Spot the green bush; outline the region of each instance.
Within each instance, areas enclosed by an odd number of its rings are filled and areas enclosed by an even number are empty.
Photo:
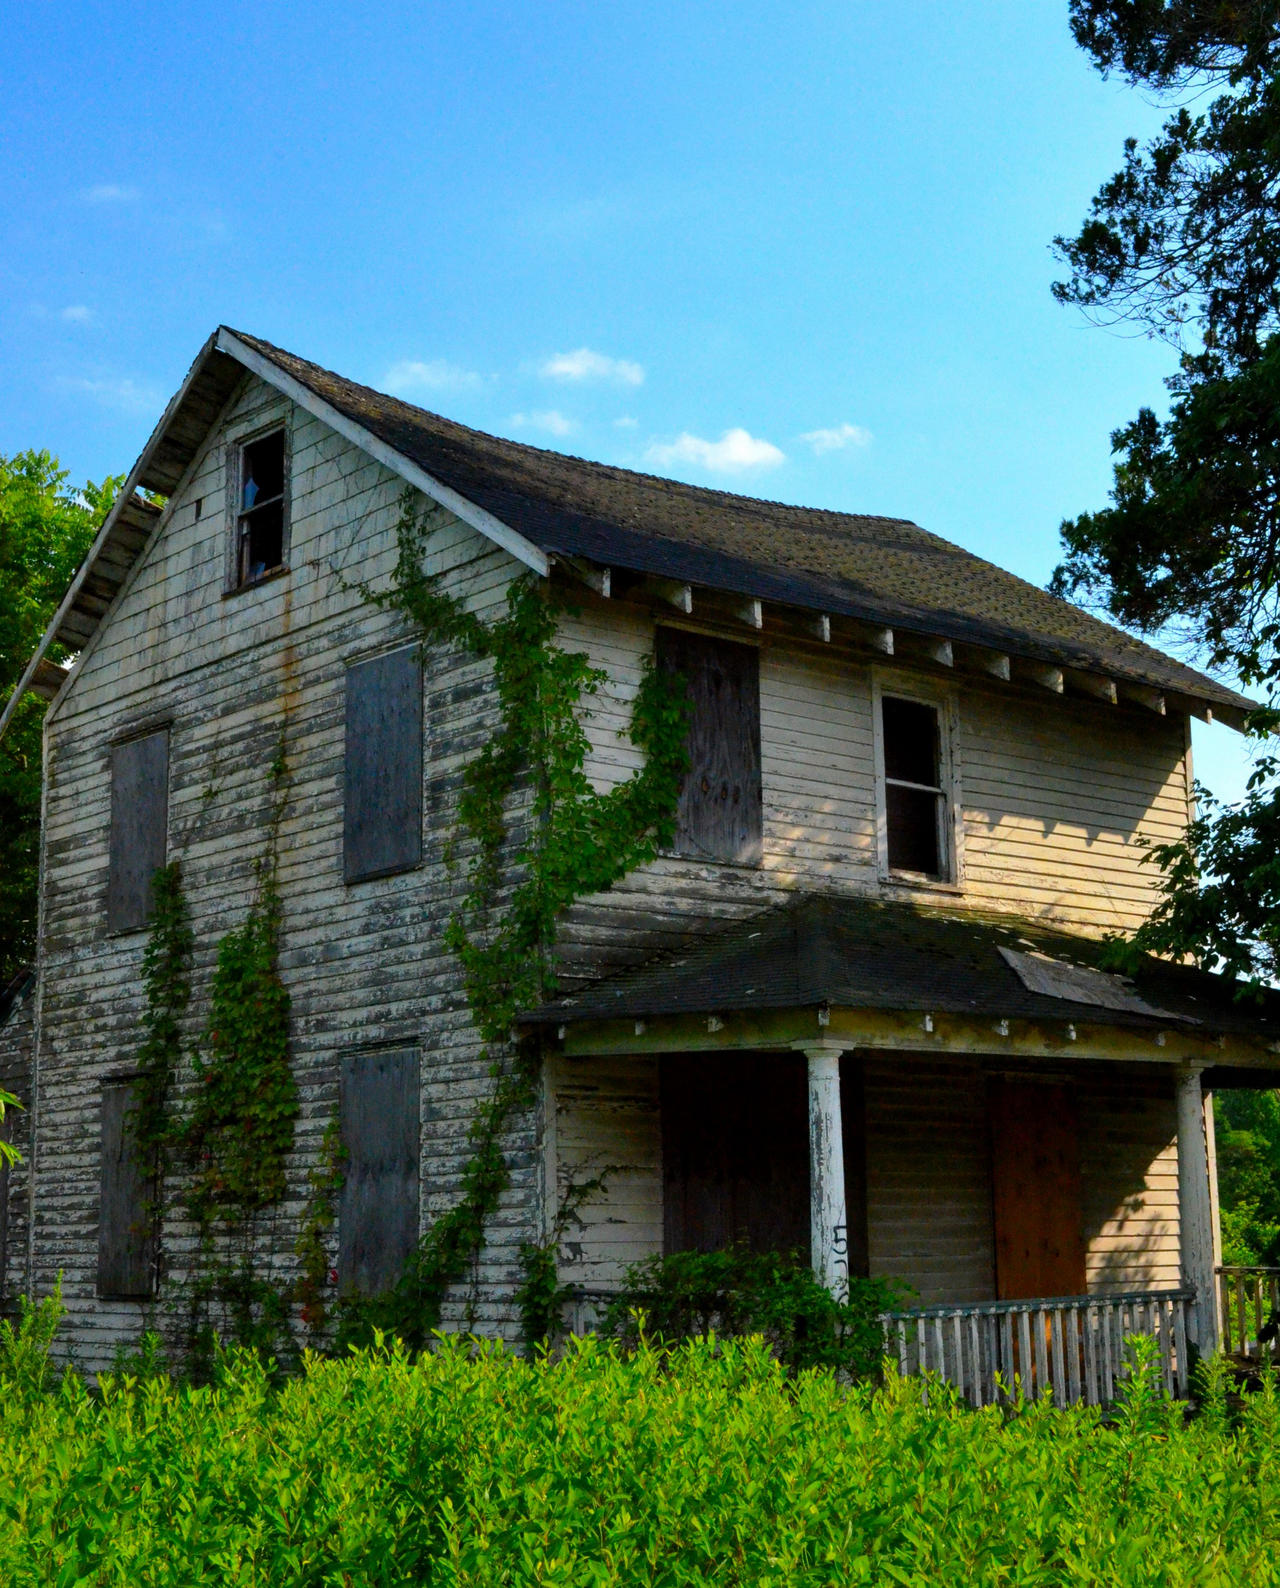
[[[899,1292],[883,1280],[851,1278],[847,1303],[836,1302],[799,1253],[753,1252],[739,1246],[712,1252],[680,1252],[641,1261],[628,1269],[623,1287],[607,1310],[600,1331],[634,1347],[642,1333],[665,1344],[713,1333],[722,1339],[761,1335],[790,1371],[824,1367],[861,1379],[879,1372],[884,1341],[877,1315],[902,1303]]]
[[[281,1383],[248,1351],[223,1356],[208,1387],[181,1386],[164,1377],[104,1377],[95,1395],[78,1378],[0,1369],[0,1582],[12,1588],[533,1588],[674,1588],[709,1584],[764,1588],[830,1588],[845,1584],[1106,1585],[1158,1588],[1280,1583],[1280,1399],[1271,1380],[1232,1417],[1220,1382],[1205,1416],[1184,1424],[1183,1408],[1164,1400],[1148,1350],[1115,1417],[1041,1404],[970,1412],[942,1387],[889,1377],[884,1387],[843,1384],[829,1371],[788,1373],[762,1341],[692,1341],[667,1350],[645,1342],[634,1351],[591,1337],[530,1362],[496,1346],[455,1338],[416,1358],[399,1347],[359,1351],[343,1360],[306,1359],[300,1376]]]

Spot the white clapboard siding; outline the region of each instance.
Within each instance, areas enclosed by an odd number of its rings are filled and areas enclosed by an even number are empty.
[[[949,683],[956,700],[955,760],[963,814],[964,862],[959,889],[937,890],[937,902],[1009,911],[1094,932],[1136,926],[1155,902],[1156,872],[1142,863],[1147,844],[1175,838],[1185,821],[1188,796],[1182,721],[1067,699],[1041,699],[964,674]],[[663,944],[663,931],[647,920],[657,899],[669,899],[691,928],[734,911],[739,901],[762,906],[802,887],[892,893],[877,874],[871,662],[847,647],[806,645],[766,634],[760,648],[763,851],[760,867],[718,866],[666,856],[614,886],[603,918],[595,909],[574,912],[564,936],[565,971],[570,979],[621,964]],[[588,729],[592,750],[589,771],[597,787],[610,787],[636,770],[638,757],[625,732],[643,661],[653,650],[653,619],[637,605],[586,598],[562,623],[562,641],[608,671],[609,680],[592,703]],[[874,670],[887,686],[910,676],[883,659]],[[632,936],[625,900],[635,898]]]
[[[979,1059],[899,1054],[866,1058],[865,1099],[868,1250],[871,1273],[910,1285],[912,1306],[989,1302],[995,1294],[995,1245],[992,1210],[988,1069]],[[625,1265],[663,1250],[661,1132],[655,1059],[642,1057],[571,1061],[556,1056],[548,1061],[548,1088],[555,1119],[550,1173],[561,1206],[572,1188],[615,1166],[605,1189],[589,1198],[563,1240],[561,1279],[588,1291],[615,1288]],[[1066,1071],[1078,1103],[1082,1219],[1089,1293],[1170,1287],[1180,1284],[1172,1078],[1159,1068],[1138,1066],[1079,1066]]]
[[[577,1198],[575,1188],[604,1175],[604,1186],[582,1201],[577,1218],[567,1221],[561,1243],[560,1280],[589,1290],[615,1288],[628,1265],[663,1250],[663,1211],[657,1063],[654,1059],[630,1058],[574,1062],[557,1057],[548,1060],[547,1088],[554,1110],[554,1163],[548,1178],[555,1186],[555,1207],[547,1209],[552,1219]]]
[[[488,668],[456,655],[431,656],[424,681],[424,730],[427,749],[424,861],[415,872],[346,887],[341,879],[344,664],[405,637],[401,619],[372,609],[334,573],[384,586],[394,561],[402,482],[251,380],[228,418],[233,434],[287,414],[293,430],[290,573],[254,590],[225,597],[225,450],[209,447],[171,503],[163,531],[130,580],[49,723],[51,771],[46,842],[47,889],[39,1111],[40,1144],[34,1272],[23,1279],[44,1293],[61,1269],[73,1348],[90,1368],[108,1363],[117,1342],[137,1339],[144,1308],[95,1298],[98,1096],[103,1077],[129,1070],[137,1049],[143,933],[106,937],[101,907],[107,872],[110,738],[131,722],[169,715],[170,729],[170,855],[181,855],[197,943],[191,1036],[200,1028],[217,939],[244,919],[268,819],[267,769],[284,727],[291,779],[281,837],[282,971],[293,1001],[292,1054],[303,1097],[296,1160],[274,1250],[278,1273],[287,1278],[308,1169],[335,1105],[341,1056],[370,1044],[418,1045],[422,1052],[423,1221],[451,1206],[468,1152],[465,1129],[492,1081],[467,1011],[456,964],[440,942],[458,887],[444,856],[462,769],[492,730],[494,708]],[[520,1244],[538,1228],[534,1124],[531,1113],[514,1121],[508,1137],[513,1181],[490,1231],[473,1306],[459,1293],[448,1316],[510,1333]],[[496,611],[517,568],[508,556],[437,509],[430,564],[478,610]],[[167,1253],[179,1275],[193,1234],[177,1219],[166,1233]]]

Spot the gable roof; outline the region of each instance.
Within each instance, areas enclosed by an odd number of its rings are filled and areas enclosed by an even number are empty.
[[[113,601],[156,519],[137,491],[172,494],[247,369],[257,373],[541,574],[557,559],[572,558],[832,616],[840,616],[1123,682],[1176,700],[1181,709],[1209,709],[1238,726],[1251,703],[1242,695],[1099,619],[904,519],[833,512],[750,498],[596,463],[487,435],[342,377],[256,337],[222,327],[208,340],[153,433],[0,720],[1,735],[24,689],[36,686],[50,644],[81,648]]]
[[[905,519],[804,508],[685,484],[490,436],[344,378],[252,336],[234,333],[247,347],[553,558],[571,556],[697,585],[1022,655],[1056,665],[1109,674],[1233,711],[1250,707],[1245,697],[1115,627]]]

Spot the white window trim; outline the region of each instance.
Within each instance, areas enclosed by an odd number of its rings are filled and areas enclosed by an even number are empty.
[[[929,679],[880,670],[873,671],[871,690],[875,784],[875,822],[878,877],[883,884],[925,891],[960,892],[964,885],[964,837],[962,795],[959,765],[959,717],[954,689]],[[948,818],[943,825],[944,872],[941,878],[890,868],[888,861],[886,782],[881,701],[884,695],[933,707],[938,710],[940,735],[940,785],[948,804]]]
[[[293,438],[290,412],[286,409],[265,421],[256,421],[251,428],[227,434],[225,467],[226,511],[225,541],[226,545],[224,595],[229,596],[258,588],[289,572],[291,547]],[[243,582],[239,579],[239,531],[242,461],[244,448],[278,431],[284,435],[284,483],[281,563],[258,578]]]

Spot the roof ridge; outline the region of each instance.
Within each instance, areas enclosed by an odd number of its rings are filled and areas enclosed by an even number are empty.
[[[219,327],[270,357],[277,353],[297,364],[301,364],[415,414],[490,443],[497,443],[537,457],[568,461],[590,469],[720,501],[781,509],[788,512],[824,514],[833,518],[867,522],[906,525],[931,538],[955,547],[967,556],[974,556],[962,547],[941,537],[910,518],[884,513],[860,513],[727,491],[715,486],[705,486],[548,447],[544,447],[480,429],[350,377],[254,335],[224,324]]]

